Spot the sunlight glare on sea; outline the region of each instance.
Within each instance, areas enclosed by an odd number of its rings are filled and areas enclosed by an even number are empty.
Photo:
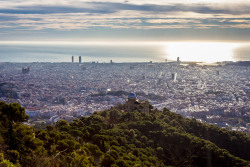
[[[225,61],[234,61],[234,52],[233,54],[234,49],[240,46],[240,44],[236,43],[213,42],[172,42],[170,43],[166,43],[165,48],[165,50],[166,58],[172,60],[176,60],[179,56],[181,61],[193,61],[198,62],[211,63]]]

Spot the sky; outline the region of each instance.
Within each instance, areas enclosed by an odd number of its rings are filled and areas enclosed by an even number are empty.
[[[0,41],[132,41],[227,41],[233,41],[250,42],[250,0],[153,0],[59,0],[0,0]]]

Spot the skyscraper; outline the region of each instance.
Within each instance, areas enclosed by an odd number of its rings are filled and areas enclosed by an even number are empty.
[[[180,59],[181,58],[177,57],[177,63],[180,63]]]
[[[79,56],[79,62],[81,65],[81,56]]]
[[[177,77],[177,73],[172,73],[172,79],[175,83]]]

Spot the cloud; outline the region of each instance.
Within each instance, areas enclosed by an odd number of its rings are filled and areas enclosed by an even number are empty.
[[[250,24],[250,20],[246,19],[232,19],[234,20],[229,20],[229,22],[236,23],[241,23]]]
[[[224,25],[219,28],[234,28],[245,29],[249,29],[250,28],[250,24],[239,24],[235,25]]]
[[[123,13],[117,12],[116,14],[111,16],[108,14],[95,14],[89,15],[89,13],[83,13],[53,14],[0,14],[0,17],[6,17],[2,21],[0,18],[0,23],[3,29],[5,27],[13,28],[18,30],[22,29],[25,30],[37,30],[37,31],[46,29],[63,30],[90,29],[101,27],[112,28],[116,29],[120,28],[125,29],[123,28],[140,29],[160,29],[189,28],[206,29],[216,27],[227,28],[238,28],[237,24],[245,24],[250,22],[246,19],[232,19],[208,18],[204,19],[178,18],[150,18],[155,16],[149,15],[142,17],[142,13],[132,13],[127,19]],[[8,20],[8,16],[9,17],[13,18]],[[239,26],[242,27],[248,27],[246,26]]]
[[[236,15],[245,14],[250,14],[249,7],[250,7],[249,3],[244,5],[237,3],[228,5],[224,4],[216,4],[202,3],[198,4],[176,3],[177,4],[169,3],[165,3],[165,5],[153,4],[139,4],[141,5],[129,3],[105,2],[95,2],[91,1],[91,2],[82,1],[76,2],[78,1],[70,1],[69,0],[67,4],[65,0],[57,3],[49,3],[48,1],[44,1],[48,3],[38,3],[41,1],[31,1],[28,3],[16,3],[15,7],[14,4],[10,5],[6,5],[0,9],[0,13],[19,14],[41,14],[64,13],[84,13],[82,12],[89,13],[114,13],[121,10],[140,11],[157,13],[182,12],[191,12],[205,14],[232,14]]]
[[[181,23],[201,23],[201,21],[197,19],[196,20],[192,19],[181,19],[169,18],[167,19],[148,19],[146,22],[148,23],[157,24],[161,24],[168,23],[166,24]]]
[[[249,28],[250,9],[250,1],[222,0],[220,1],[210,0],[209,3],[205,0],[199,0],[195,1],[189,0],[178,0],[174,1],[166,0],[159,0],[155,1],[149,0],[135,0],[131,1],[117,0],[104,1],[70,0],[28,0],[24,1],[20,0],[2,0],[0,3],[0,28],[6,30],[4,29],[10,28],[15,31],[28,30],[33,30],[37,31],[46,30],[54,30],[63,31],[93,29],[95,30],[99,28],[122,29],[135,29],[139,30],[160,29],[199,29],[222,28]]]

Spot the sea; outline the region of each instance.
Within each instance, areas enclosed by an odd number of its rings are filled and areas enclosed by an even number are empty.
[[[71,62],[73,56],[75,56],[75,61],[78,62],[78,56],[82,56],[82,62],[94,62],[105,63],[110,61],[119,63],[126,62],[157,62],[176,61],[177,57],[179,57],[181,61],[192,61],[210,63],[210,62],[233,61],[250,61],[250,43],[214,42],[116,42],[64,42],[0,42],[0,62]]]

